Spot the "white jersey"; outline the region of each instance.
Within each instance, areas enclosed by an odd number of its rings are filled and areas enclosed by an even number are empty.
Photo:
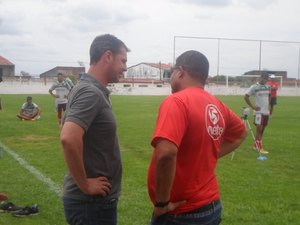
[[[68,102],[67,97],[68,94],[71,89],[71,87],[65,82],[58,82],[54,84],[53,84],[49,90],[53,91],[54,89],[57,95],[60,97],[56,98],[56,103],[59,104],[66,104]]]
[[[270,88],[268,85],[264,84],[256,83],[251,86],[246,93],[246,94],[250,96],[254,96],[255,106],[261,107],[259,111],[255,111],[254,109],[254,114],[258,114],[269,115],[269,107],[270,99],[269,101],[270,92]]]
[[[36,108],[37,110],[38,106],[38,105],[34,103],[30,103],[26,102],[22,105],[21,109],[24,111],[25,114],[30,115],[30,116],[34,114]]]
[[[69,86],[71,90],[74,86],[74,85],[71,79],[67,77],[64,82],[68,83],[66,84],[69,85]]]

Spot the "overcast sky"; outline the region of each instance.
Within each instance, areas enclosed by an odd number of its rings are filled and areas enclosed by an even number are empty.
[[[0,55],[15,63],[17,75],[21,70],[34,74],[40,74],[56,66],[78,66],[78,61],[82,61],[88,69],[89,63],[89,48],[92,41],[97,35],[108,33],[113,34],[125,42],[131,51],[128,55],[128,67],[142,62],[161,63],[172,63],[174,51],[174,36],[181,36],[242,39],[291,41],[300,42],[299,10],[300,0],[108,0],[0,0]],[[239,41],[221,40],[219,49],[217,39],[203,39],[175,38],[175,57],[186,50],[195,49],[204,53],[210,61],[210,75],[218,74],[239,75],[249,70],[260,68],[274,70],[287,70],[289,77],[298,78],[299,50],[299,43],[291,43],[261,42],[261,61],[259,61],[259,41]]]

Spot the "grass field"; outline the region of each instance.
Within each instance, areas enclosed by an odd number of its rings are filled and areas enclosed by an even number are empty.
[[[222,225],[295,225],[300,224],[300,143],[299,139],[300,127],[300,97],[279,97],[274,113],[264,135],[264,146],[270,152],[266,161],[257,161],[257,153],[252,150],[252,138],[250,134],[242,145],[235,153],[234,157],[229,155],[219,161],[217,172],[222,197],[223,209]],[[66,168],[61,150],[59,139],[59,127],[57,123],[53,99],[48,95],[33,95],[33,101],[43,108],[42,120],[34,122],[18,121],[15,116],[25,99],[26,95],[2,95],[3,109],[0,113],[0,145],[4,151],[3,156],[0,160],[0,192],[6,192],[13,203],[20,205],[31,205],[35,203],[39,205],[40,213],[34,217],[20,219],[6,213],[0,213],[0,225],[58,225],[65,224],[60,196],[49,183],[39,180],[40,175],[34,174],[24,167],[24,161],[29,168],[36,168],[45,178],[50,178],[55,187],[61,187]],[[117,118],[124,170],[122,187],[123,194],[120,200],[118,220],[120,225],[147,225],[152,211],[147,195],[146,178],[147,170],[152,150],[149,144],[154,126],[159,105],[164,97],[142,96],[112,96],[113,110]],[[221,96],[220,98],[238,114],[245,105],[242,96]],[[23,161],[23,166],[7,152],[12,151]],[[252,117],[249,121],[252,125]]]

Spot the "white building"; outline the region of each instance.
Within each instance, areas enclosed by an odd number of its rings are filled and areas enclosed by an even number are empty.
[[[139,63],[139,64],[128,67],[127,71],[124,75],[125,77],[123,78],[128,79],[137,79],[156,80],[168,80],[170,77],[171,66],[170,64],[156,63]]]

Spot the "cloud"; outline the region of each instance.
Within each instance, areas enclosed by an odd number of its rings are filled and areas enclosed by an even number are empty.
[[[20,34],[20,32],[14,23],[12,23],[7,20],[0,18],[0,35],[16,35]]]
[[[128,59],[128,65],[136,64],[142,61],[155,62],[173,62],[173,42],[174,36],[188,36],[255,39],[278,40],[299,40],[300,28],[297,23],[299,16],[298,10],[300,4],[298,0],[265,0],[261,1],[245,0],[115,0],[0,0],[0,53],[16,63],[16,71],[21,70],[37,73],[43,72],[56,65],[46,63],[46,61],[52,62],[71,62],[83,61],[88,65],[88,50],[93,38],[99,34],[108,33],[114,34],[126,43],[131,50]],[[206,50],[206,43],[187,40],[178,47],[198,48]],[[214,47],[207,49],[207,51],[217,52]],[[248,56],[248,50],[244,48],[243,53]],[[293,57],[284,57],[286,61]],[[226,47],[224,41],[222,48]],[[40,61],[45,61],[43,65]]]
[[[78,5],[68,10],[68,15],[71,15],[70,21],[73,21],[69,25],[79,30],[88,31],[97,31],[105,29],[108,27],[111,29],[115,27],[121,26],[125,26],[131,22],[139,20],[142,18],[140,14],[133,11],[125,11],[118,7],[113,9],[108,6],[100,4],[97,5],[93,4],[84,4],[82,5]]]
[[[89,0],[85,2],[73,0],[75,1],[59,2],[55,4],[51,2],[47,3],[50,7],[44,8],[43,11],[42,19],[47,28],[47,32],[61,34],[68,36],[69,33],[78,34],[100,32],[105,32],[122,29],[134,22],[145,19],[145,16],[141,12],[134,9],[128,10],[123,10],[129,8],[128,5],[123,5],[120,3],[115,5],[102,0],[94,1]],[[53,8],[57,8],[58,10],[54,12]],[[49,11],[47,8],[53,9]],[[64,10],[60,10],[62,7]]]
[[[5,4],[7,3],[3,1],[0,1],[0,35],[18,35],[22,33],[21,24],[23,19],[24,19],[22,15],[15,11],[9,9],[9,4]]]
[[[241,0],[236,0],[236,3],[242,5],[248,6],[254,9],[262,10],[271,5],[278,2],[278,0],[269,0],[257,1],[249,0],[245,0],[239,1]]]
[[[237,5],[248,7],[255,9],[261,9],[261,10],[279,1],[280,0],[265,0],[261,1],[247,0],[171,0],[172,2],[184,4],[190,4],[200,6],[205,6],[215,8],[219,8]]]
[[[173,2],[177,2],[185,4],[191,4],[201,6],[219,7],[224,7],[229,5],[232,4],[232,0],[172,0]]]

